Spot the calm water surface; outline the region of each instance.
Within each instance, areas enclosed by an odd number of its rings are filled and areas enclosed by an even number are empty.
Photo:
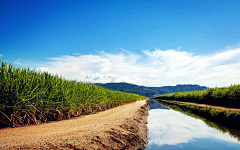
[[[235,137],[233,137],[227,133],[224,133],[214,128],[207,126],[202,120],[193,118],[171,109],[167,108],[160,104],[154,101],[149,101],[151,106],[151,110],[149,111],[148,122],[149,133],[148,138],[149,136],[148,144],[146,150],[153,150],[157,149],[166,150],[210,150],[214,149],[219,150],[240,150],[240,141]]]

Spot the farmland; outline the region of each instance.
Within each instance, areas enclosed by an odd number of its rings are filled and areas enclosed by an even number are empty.
[[[232,85],[228,87],[212,88],[202,91],[181,92],[167,94],[156,97],[157,99],[174,100],[179,101],[190,102],[206,104],[217,105],[235,108],[240,108],[240,85]]]
[[[147,98],[136,94],[132,94],[108,90],[92,84],[79,82],[75,81],[67,80],[57,75],[53,75],[47,72],[41,72],[24,68],[16,68],[11,63],[1,62],[0,75],[0,124],[0,128],[9,127],[14,127],[32,124],[36,124],[67,119],[82,115],[95,113],[101,111],[123,104]]]
[[[240,125],[239,119],[240,117],[240,113],[236,111],[239,110],[240,106],[240,85],[232,85],[228,87],[214,88],[201,91],[181,92],[162,95],[155,98],[158,99],[162,103],[166,104],[170,106],[173,105],[174,107],[176,106],[184,111],[190,111],[190,112],[204,116],[204,117],[222,124],[230,127],[239,129]],[[200,104],[204,104],[204,106],[202,105],[197,105]],[[224,106],[222,107],[217,107],[219,106]],[[174,100],[175,101],[170,101],[170,100]],[[231,109],[231,108],[235,108],[236,109]],[[161,100],[164,99],[164,101]]]

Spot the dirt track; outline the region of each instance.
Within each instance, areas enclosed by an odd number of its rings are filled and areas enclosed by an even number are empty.
[[[147,126],[146,126],[149,107],[146,102],[148,100],[141,100],[133,103],[127,104],[120,106],[95,114],[83,116],[67,120],[36,125],[14,128],[8,128],[0,130],[0,149],[69,149],[136,149],[140,147],[145,147],[147,143]]]
[[[212,107],[212,108],[225,110],[232,111],[240,112],[240,109],[236,108],[232,108],[220,106],[216,106],[207,104],[201,104],[189,102],[176,101],[172,100],[160,100],[163,101],[167,101],[174,102],[178,103],[187,104],[200,107],[204,108],[208,107]]]

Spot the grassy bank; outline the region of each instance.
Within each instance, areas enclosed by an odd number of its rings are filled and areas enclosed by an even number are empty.
[[[207,126],[214,128],[221,131],[221,132],[226,133],[227,133],[233,137],[237,138],[238,140],[239,142],[240,140],[240,135],[239,130],[235,129],[225,126],[221,125],[220,123],[216,123],[211,120],[206,118],[197,111],[195,111],[195,113],[190,109],[187,108],[189,107],[182,107],[176,104],[169,103],[165,102],[159,102],[165,106],[170,108],[174,110],[182,113],[191,117],[195,117],[194,118],[202,120]]]
[[[181,92],[180,92],[162,95],[155,98],[159,99],[172,100],[180,101],[191,102],[207,104],[223,106],[231,107],[236,108],[240,108],[240,85],[232,85],[228,87],[215,88],[209,89],[202,91]]]
[[[100,111],[119,105],[129,102],[132,102],[141,99],[147,98],[136,94],[132,94],[115,91],[111,91],[95,85],[91,84],[67,80],[61,77],[44,72],[37,72],[37,71],[24,68],[15,68],[12,64],[1,62],[0,71],[0,128],[7,127],[12,127],[33,124],[66,119],[81,115],[93,113]]]
[[[192,106],[188,104],[182,104],[173,102],[165,101],[160,101],[161,103],[169,105],[172,107],[176,106],[182,110],[188,112],[200,115],[208,119],[226,126],[229,127],[237,129],[240,129],[240,113],[238,112],[230,111],[226,110],[214,109],[210,107],[205,108],[201,108],[197,106]]]

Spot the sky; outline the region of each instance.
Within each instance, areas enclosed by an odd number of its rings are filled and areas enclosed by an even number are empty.
[[[89,1],[85,0],[53,1],[9,0],[1,0],[0,5],[0,61],[12,62],[16,67],[24,67],[59,75],[67,79],[93,83],[124,82],[140,85],[157,87],[162,86],[182,84],[196,84],[209,87],[219,87],[240,83],[240,0],[186,0],[182,1],[176,0],[149,0]]]

